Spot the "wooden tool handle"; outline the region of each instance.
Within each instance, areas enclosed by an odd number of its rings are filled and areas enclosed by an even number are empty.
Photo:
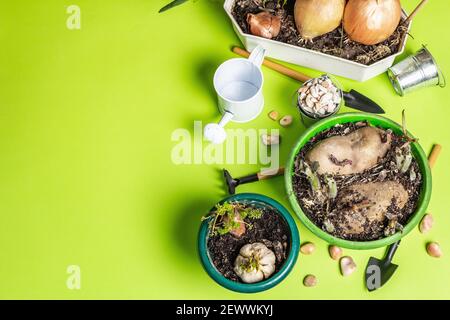
[[[276,176],[283,175],[285,170],[283,169],[285,168],[281,167],[277,169],[267,169],[257,173],[258,180],[263,180],[271,178]]]
[[[287,67],[269,60],[268,59],[264,59],[263,64],[264,65],[269,68],[289,77],[298,81],[303,82],[307,81],[307,80],[311,79],[311,77]],[[243,57],[249,57],[250,53],[247,51],[241,48],[237,47],[233,47],[232,50],[235,53]]]
[[[433,144],[432,150],[429,155],[428,159],[430,168],[432,169],[436,161],[438,156],[440,153],[442,148],[441,145],[437,144],[435,144],[434,146]]]
[[[428,1],[429,0],[422,0],[412,12],[407,18],[404,22],[404,24],[408,24],[416,15],[419,11]]]

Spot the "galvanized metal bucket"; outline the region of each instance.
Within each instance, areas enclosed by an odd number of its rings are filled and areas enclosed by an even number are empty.
[[[431,54],[427,48],[424,46],[419,51],[388,69],[388,76],[396,92],[401,96],[402,96],[409,92],[425,87],[437,86],[444,87],[446,86],[445,78],[439,67]]]

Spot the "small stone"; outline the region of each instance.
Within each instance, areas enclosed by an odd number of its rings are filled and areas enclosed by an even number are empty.
[[[343,251],[340,247],[334,245],[330,245],[328,249],[330,257],[334,260],[339,260],[341,258]]]
[[[315,247],[314,243],[308,242],[306,243],[305,243],[300,247],[300,251],[302,254],[309,255],[313,253],[315,249]]]
[[[273,110],[271,112],[270,111],[268,115],[269,117],[269,118],[275,121],[277,121],[279,118],[279,113],[277,111]]]
[[[293,117],[290,115],[286,115],[282,117],[279,122],[281,126],[286,127],[290,126],[293,120]]]
[[[440,247],[438,243],[434,242],[429,242],[426,247],[427,253],[432,257],[438,258],[442,256],[442,252]]]
[[[268,135],[270,134],[263,134],[261,135],[262,143],[267,146],[270,145],[278,145],[280,142],[280,136],[276,134]]]
[[[426,214],[422,219],[419,225],[419,229],[422,234],[426,233],[432,228],[434,221],[433,216],[430,214]]]
[[[304,286],[309,287],[313,287],[317,285],[317,280],[316,276],[312,275],[313,274],[309,274],[304,277],[303,282]]]
[[[351,275],[355,270],[356,272],[356,265],[352,258],[349,256],[345,256],[340,259],[340,265],[341,273],[343,276],[347,276]]]

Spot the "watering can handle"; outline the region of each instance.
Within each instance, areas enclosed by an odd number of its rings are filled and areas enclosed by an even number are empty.
[[[248,60],[253,63],[253,64],[259,68],[260,68],[262,64],[264,61],[265,53],[265,49],[260,45],[258,45],[258,46],[254,48],[249,57]]]

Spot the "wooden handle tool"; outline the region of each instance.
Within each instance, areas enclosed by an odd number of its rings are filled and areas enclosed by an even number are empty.
[[[428,158],[430,168],[432,169],[434,166],[438,156],[439,156],[440,153],[442,148],[441,145],[437,144],[434,144]]]
[[[307,80],[311,79],[311,77],[292,69],[267,59],[264,59],[263,64],[265,66],[280,73],[298,81],[303,82],[307,81]],[[236,54],[247,58],[251,54],[247,51],[239,47],[233,47],[232,50]]]

